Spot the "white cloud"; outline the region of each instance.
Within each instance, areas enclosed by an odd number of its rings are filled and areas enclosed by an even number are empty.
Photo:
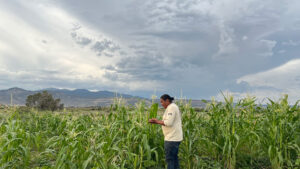
[[[262,51],[264,52],[260,53],[259,54],[259,55],[264,57],[271,56],[273,55],[273,51],[272,51],[275,46],[277,42],[275,41],[262,39],[261,41],[260,39],[260,46],[262,47]]]
[[[227,26],[223,23],[220,26],[220,39],[218,44],[219,50],[216,55],[213,56],[213,58],[218,60],[221,59],[229,59],[227,58],[231,56],[235,56],[238,51],[238,48],[235,43],[234,40],[236,38],[234,33],[234,29]],[[224,57],[225,55],[225,58],[221,58]]]
[[[278,98],[283,94],[289,94],[292,101],[294,102],[299,99],[300,99],[299,95],[300,89],[300,59],[295,59],[275,68],[262,72],[254,74],[244,76],[236,80],[238,84],[240,84],[245,82],[252,87],[250,93],[255,95],[259,98],[262,99],[266,97]],[[242,95],[245,93],[236,92],[235,95]]]
[[[296,46],[300,45],[300,41],[296,41],[290,40],[289,41],[285,42],[287,41],[283,42],[282,41],[282,45],[287,46]]]
[[[242,36],[244,37],[241,39],[246,40],[249,38],[247,36]]]
[[[277,52],[281,54],[286,53],[286,50],[280,50]]]
[[[293,88],[300,88],[300,59],[297,59],[290,61],[282,65],[267,71],[254,74],[248,75],[242,77],[237,80],[237,83],[246,82],[251,86],[256,87],[264,87],[264,86],[268,87],[272,87],[280,89]]]
[[[279,99],[284,97],[285,94],[288,94],[288,98],[289,104],[293,105],[294,103],[295,105],[296,101],[300,100],[298,93],[300,92],[300,90],[287,90],[283,92],[265,89],[257,89],[247,92],[233,92],[229,90],[226,90],[222,93],[220,93],[214,98],[219,101],[224,101],[224,98],[223,93],[225,96],[226,97],[232,96],[234,97],[234,101],[237,102],[237,101],[248,97],[255,98],[257,104],[265,104],[270,103],[268,99],[270,99],[274,101],[278,101]]]

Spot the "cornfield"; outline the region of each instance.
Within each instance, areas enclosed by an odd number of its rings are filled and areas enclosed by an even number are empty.
[[[14,168],[18,169],[35,168],[45,169],[52,168],[77,169],[95,168],[108,169],[120,168],[139,169],[158,169],[166,167],[163,146],[164,142],[161,127],[157,125],[152,125],[147,122],[150,117],[156,117],[161,118],[164,110],[159,108],[155,103],[149,107],[142,101],[134,106],[117,103],[113,104],[108,111],[74,113],[70,112],[39,112],[35,110],[28,112],[22,112],[18,108],[0,109],[0,168]],[[257,105],[254,98],[249,97],[234,102],[232,96],[225,97],[224,102],[217,102],[213,100],[207,103],[206,108],[200,111],[192,107],[189,102],[178,102],[182,115],[184,138],[179,149],[180,166],[184,169],[217,168],[298,168],[300,164],[300,109],[297,103],[291,106],[286,95],[278,101],[269,100],[267,105]]]

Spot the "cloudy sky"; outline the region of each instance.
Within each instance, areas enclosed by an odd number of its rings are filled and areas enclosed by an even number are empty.
[[[292,103],[300,98],[300,0],[294,0],[285,1],[279,0],[169,0],[85,0],[0,0],[0,89],[6,89],[14,86],[32,90],[52,87],[69,89],[82,88],[93,90],[109,90],[147,97],[154,93],[158,95],[168,93],[174,96],[184,96],[195,99],[208,99],[214,96],[220,98],[220,91],[229,92],[239,98],[248,95],[254,95],[261,100],[267,97],[275,99],[280,97],[284,93],[288,94]]]

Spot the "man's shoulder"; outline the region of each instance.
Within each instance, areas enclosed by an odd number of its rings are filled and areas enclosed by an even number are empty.
[[[171,110],[179,110],[178,106],[174,103],[171,103],[168,108]]]

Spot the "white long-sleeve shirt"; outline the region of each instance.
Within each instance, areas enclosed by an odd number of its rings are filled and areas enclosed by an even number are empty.
[[[167,141],[182,141],[183,139],[182,125],[181,114],[178,107],[175,103],[170,103],[164,113],[163,117],[163,121],[165,125],[166,126],[162,126],[162,128],[164,136],[164,140]]]

